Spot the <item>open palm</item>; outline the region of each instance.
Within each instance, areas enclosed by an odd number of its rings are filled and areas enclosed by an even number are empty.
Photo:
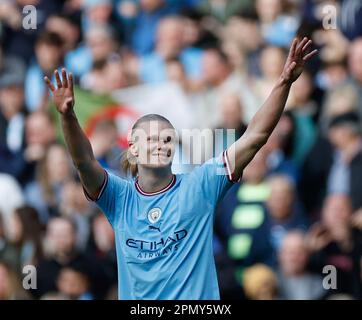
[[[72,73],[69,73],[69,78],[67,75],[66,69],[62,68],[62,80],[57,69],[54,73],[57,84],[57,89],[53,84],[47,76],[44,79],[48,87],[53,93],[53,100],[57,109],[59,113],[64,114],[70,113],[73,109],[75,100],[74,98],[73,77]]]
[[[283,81],[290,84],[297,80],[303,71],[305,63],[309,60],[316,54],[318,50],[313,50],[312,52],[308,52],[313,42],[306,37],[301,41],[295,38],[290,49],[286,63],[284,67],[282,75]]]

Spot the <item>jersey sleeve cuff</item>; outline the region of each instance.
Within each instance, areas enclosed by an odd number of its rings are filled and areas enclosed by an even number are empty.
[[[84,186],[83,184],[82,188],[83,186],[83,191],[85,196],[88,201],[93,202],[97,202],[101,197],[107,185],[108,181],[108,174],[106,170],[104,170],[104,179],[101,187],[96,198],[93,198],[93,197],[89,195]]]
[[[224,150],[222,157],[226,173],[228,180],[233,183],[236,183],[241,181],[241,176],[238,178],[236,177],[234,172],[231,169],[230,162],[228,157],[227,150]]]

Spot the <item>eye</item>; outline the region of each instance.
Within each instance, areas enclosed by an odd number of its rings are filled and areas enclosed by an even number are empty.
[[[170,137],[172,136],[167,136],[167,138],[163,141],[166,143],[170,142],[172,138]]]

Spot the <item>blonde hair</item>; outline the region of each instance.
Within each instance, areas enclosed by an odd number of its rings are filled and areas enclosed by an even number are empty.
[[[130,159],[135,160],[133,156],[128,147],[128,149],[123,152],[121,158],[121,164],[123,171],[127,174],[131,174],[132,177],[136,177],[138,173],[138,167],[136,161],[130,161]],[[170,121],[166,118],[158,114],[148,114],[144,116],[143,116],[136,121],[131,130],[130,136],[131,135],[132,136],[134,131],[138,128],[141,123],[155,121],[160,121],[165,122],[172,128],[174,128]]]
[[[265,299],[261,295],[261,290],[268,290],[268,296],[272,297],[276,295],[277,287],[278,284],[276,276],[272,269],[267,266],[263,264],[256,264],[244,270],[243,279],[243,286],[246,294],[249,299]],[[265,296],[265,292],[263,292],[263,296]]]

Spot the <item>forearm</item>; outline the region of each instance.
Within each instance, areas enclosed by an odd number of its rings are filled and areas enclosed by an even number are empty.
[[[264,144],[268,139],[279,121],[282,114],[284,110],[286,103],[290,90],[291,84],[287,83],[280,78],[278,82],[274,87],[268,98],[252,119],[249,125],[247,130],[247,134],[254,135],[260,144]]]
[[[274,87],[270,95],[263,105],[255,115],[251,121],[244,135],[228,148],[228,154],[231,170],[234,174],[236,178],[240,177],[244,168],[248,164],[267,141],[277,124],[284,110],[290,89],[291,85],[284,82],[281,79]]]
[[[88,139],[82,129],[73,110],[70,114],[65,115],[61,115],[61,122],[65,140],[70,154],[72,159],[75,166],[79,169],[83,166],[88,164],[95,159],[91,145]]]

